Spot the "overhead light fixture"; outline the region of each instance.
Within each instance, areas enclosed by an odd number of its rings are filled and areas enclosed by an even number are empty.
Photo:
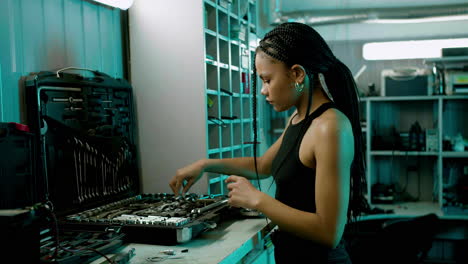
[[[468,15],[454,15],[450,16],[437,16],[433,17],[417,18],[395,19],[387,19],[383,18],[375,19],[364,21],[364,23],[390,24],[398,24],[417,23],[438,22],[456,21],[467,20],[468,20]]]
[[[427,40],[405,41],[377,42],[363,44],[363,56],[365,60],[387,60],[410,59],[416,59],[439,58],[442,54],[442,48],[449,48],[468,47],[468,38],[461,38],[457,39],[443,39]]]
[[[279,0],[276,0],[273,15],[272,13],[270,24],[279,24],[288,21],[295,21],[305,23],[314,26],[339,24],[366,23],[392,24],[438,22],[468,20],[468,6],[466,3],[460,4],[444,4],[444,1],[438,1],[442,3],[435,5],[418,5],[403,7],[383,7],[379,8],[365,7],[325,9],[317,9],[295,10],[287,11],[281,10],[281,4]]]
[[[132,3],[133,5],[134,0],[94,0],[92,1],[98,2],[102,4],[110,6],[124,10],[126,10],[131,7]]]

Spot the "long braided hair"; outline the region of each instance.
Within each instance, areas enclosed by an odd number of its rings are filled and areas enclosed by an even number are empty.
[[[303,66],[310,80],[310,89],[313,89],[314,83],[313,79],[317,78],[319,73],[323,73],[328,87],[337,109],[344,113],[351,122],[354,138],[354,158],[351,167],[349,205],[347,215],[348,222],[354,221],[366,207],[367,203],[364,196],[366,188],[365,167],[366,167],[363,149],[363,140],[360,123],[359,105],[359,101],[356,84],[348,67],[335,57],[333,53],[323,38],[314,29],[307,25],[294,22],[288,22],[278,26],[266,34],[255,51],[260,51],[275,59],[284,63],[288,67],[297,64]],[[257,96],[256,89],[257,84],[256,80],[255,57],[254,59],[253,76],[252,80],[253,88],[254,140],[255,142],[257,137],[256,124],[256,110]],[[309,100],[306,114],[308,114],[312,98],[311,99],[312,92],[309,90]],[[256,148],[254,145],[254,160],[256,161]],[[255,162],[255,168],[257,172],[257,169]]]

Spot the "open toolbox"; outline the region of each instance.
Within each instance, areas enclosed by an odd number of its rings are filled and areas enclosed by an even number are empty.
[[[206,230],[214,226],[228,208],[225,197],[205,197],[193,194],[177,197],[172,194],[161,193],[143,194],[139,192],[139,182],[135,114],[131,85],[124,80],[113,78],[103,73],[84,69],[69,68],[53,72],[42,72],[28,77],[25,82],[28,124],[34,134],[38,145],[37,156],[41,158],[38,181],[40,199],[52,203],[61,230],[74,231],[113,232],[124,233],[124,241],[160,244],[174,244],[186,242]],[[85,71],[85,75],[70,71]]]

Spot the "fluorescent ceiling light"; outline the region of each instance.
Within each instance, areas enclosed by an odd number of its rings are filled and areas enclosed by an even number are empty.
[[[380,42],[368,43],[364,44],[363,49],[363,56],[365,60],[386,60],[409,59],[415,59],[438,58],[442,56],[442,48],[447,48],[468,47],[468,38],[461,38],[459,39],[451,39],[429,40],[405,41]]]
[[[378,18],[365,21],[363,22],[367,23],[386,24],[398,24],[417,23],[438,22],[454,21],[467,20],[468,20],[468,15],[453,15],[451,16],[439,16],[435,17],[417,18],[394,19],[386,19],[384,18],[380,19]]]
[[[110,6],[122,9],[123,10],[127,10],[133,4],[134,0],[94,0],[94,1]]]

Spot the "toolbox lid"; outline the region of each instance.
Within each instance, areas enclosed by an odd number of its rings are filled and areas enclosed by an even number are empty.
[[[52,201],[58,216],[64,214],[89,208],[130,197],[139,193],[139,174],[137,160],[136,132],[132,88],[128,82],[123,79],[116,79],[100,72],[89,78],[79,74],[45,71],[28,77],[25,81],[25,89],[28,124],[30,129],[35,135],[35,140],[38,144],[37,155],[44,158],[41,160],[38,180],[42,185],[40,197]],[[19,125],[17,129],[27,129]]]

